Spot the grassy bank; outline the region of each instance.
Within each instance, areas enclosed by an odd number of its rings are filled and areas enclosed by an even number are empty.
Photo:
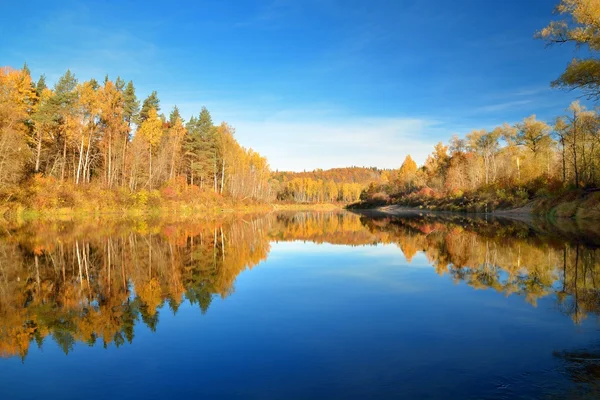
[[[469,213],[497,213],[513,211],[556,218],[600,219],[600,191],[572,190],[556,194],[544,193],[544,192],[531,195],[526,191],[521,189],[508,190],[482,191],[464,194],[459,192],[454,196],[439,196],[425,190],[398,197],[372,196],[347,207],[350,209],[369,209],[392,205],[424,210]]]
[[[533,213],[540,215],[546,215],[555,218],[570,218],[581,219],[600,220],[600,191],[594,191],[590,192],[582,191],[571,191],[561,195],[544,197],[536,199],[533,204]]]
[[[48,208],[35,209],[25,207],[19,204],[0,204],[0,219],[17,221],[40,220],[80,219],[89,218],[140,218],[144,217],[160,218],[168,216],[178,218],[189,218],[197,216],[214,216],[231,213],[261,213],[277,211],[315,211],[319,212],[341,210],[343,206],[335,204],[290,204],[224,201],[220,203],[192,204],[181,202],[168,202],[150,206],[122,207],[114,204],[106,207],[92,207],[85,205],[70,207]]]
[[[305,210],[328,211],[343,208],[340,204],[308,204],[268,203],[245,198],[237,199],[208,190],[202,190],[196,186],[180,185],[170,185],[160,189],[148,190],[143,189],[136,192],[131,192],[125,188],[109,189],[97,185],[77,186],[61,183],[51,179],[42,179],[18,191],[13,190],[10,195],[3,195],[0,204],[0,216],[7,220],[60,219],[95,217],[99,216],[119,218],[123,217],[170,216],[181,218],[229,213],[268,212],[276,210],[300,211]]]

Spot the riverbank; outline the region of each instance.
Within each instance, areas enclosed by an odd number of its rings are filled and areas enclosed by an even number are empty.
[[[452,211],[436,210],[414,207],[409,207],[398,205],[389,205],[370,208],[352,208],[348,211],[370,216],[385,216],[406,217],[429,216],[448,217],[446,218],[459,217],[484,218],[487,217],[501,217],[516,220],[529,221],[536,215],[531,212],[531,207],[524,207],[512,210],[501,210],[485,213],[473,213]]]
[[[0,217],[6,220],[59,219],[80,219],[91,217],[120,218],[132,218],[162,216],[172,216],[185,218],[226,213],[247,213],[293,210],[291,211],[314,210],[323,211],[341,209],[344,204],[324,203],[299,204],[236,196],[212,190],[202,189],[194,185],[188,185],[185,181],[175,180],[160,188],[150,190],[144,189],[133,192],[124,187],[108,188],[98,184],[81,185],[77,186],[70,183],[62,183],[52,178],[35,177],[29,184],[0,192]]]
[[[160,204],[141,206],[120,206],[116,204],[109,204],[104,207],[100,206],[81,205],[80,207],[71,207],[41,208],[37,209],[25,207],[20,204],[0,204],[0,219],[6,221],[53,220],[62,220],[94,218],[112,219],[125,218],[145,218],[170,217],[182,219],[199,217],[214,216],[225,214],[245,214],[292,211],[307,211],[322,212],[342,210],[344,205],[331,203],[299,204],[275,203],[265,203],[249,201],[243,201],[237,202],[227,199],[221,202],[210,201],[202,204],[181,202],[164,202]]]
[[[352,209],[348,211],[374,219],[396,217],[404,220],[425,221],[432,223],[451,223],[459,225],[466,229],[480,229],[492,236],[500,234],[507,234],[506,228],[513,234],[529,236],[532,232],[550,238],[557,238],[572,243],[580,243],[595,247],[600,247],[600,225],[596,219],[555,218],[526,212],[528,207],[516,210],[505,210],[489,213],[467,213],[443,211],[435,211],[424,209],[412,208],[394,205],[364,209]]]
[[[474,215],[486,215],[503,216],[515,218],[526,218],[533,215],[554,218],[563,218],[583,220],[600,220],[600,190],[573,190],[556,195],[539,196],[531,199],[526,198],[520,199],[506,199],[498,197],[492,197],[486,194],[458,197],[426,197],[420,198],[410,197],[398,198],[391,202],[363,201],[346,207],[351,210],[375,210],[394,215],[404,215],[422,212],[449,213],[456,213]]]

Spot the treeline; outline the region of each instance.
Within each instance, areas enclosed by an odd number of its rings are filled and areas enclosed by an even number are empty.
[[[395,173],[393,170],[361,167],[350,167],[346,168],[337,168],[326,170],[317,169],[312,171],[296,172],[273,172],[273,180],[277,186],[277,199],[281,201],[292,201],[300,203],[339,202],[351,203],[358,200],[363,189],[373,182],[383,183],[388,182]]]
[[[0,190],[6,199],[28,196],[20,190],[37,177],[37,184],[50,184],[43,179],[74,189],[83,186],[96,185],[108,189],[126,189],[132,192],[151,191],[176,182],[175,186],[184,185],[239,199],[265,200],[274,197],[269,184],[270,172],[267,160],[252,150],[244,148],[234,139],[234,129],[225,123],[214,125],[209,110],[205,109],[185,123],[176,106],[167,117],[160,113],[160,101],[155,91],[139,104],[134,85],[119,78],[113,81],[106,77],[101,83],[93,79],[80,83],[69,70],[51,88],[47,87],[44,76],[34,83],[28,67],[18,70],[7,67],[0,69]]]
[[[316,169],[312,171],[294,172],[284,171],[272,173],[275,180],[282,181],[288,181],[297,178],[309,178],[313,180],[333,181],[336,183],[349,183],[353,182],[365,185],[371,182],[381,180],[387,181],[395,172],[389,169],[380,169],[376,167],[361,167],[354,166],[342,168],[334,168],[326,170],[320,169]]]
[[[600,116],[596,111],[588,110],[577,102],[573,102],[565,115],[558,117],[550,124],[539,120],[533,115],[514,125],[504,124],[491,130],[475,130],[462,137],[454,136],[447,145],[439,142],[420,168],[408,155],[393,182],[387,185],[372,185],[361,195],[364,201],[396,202],[412,204],[427,204],[428,200],[444,199],[452,202],[451,206],[464,206],[471,198],[481,202],[474,211],[522,205],[535,198],[558,194],[567,189],[592,189],[600,185]]]
[[[290,200],[299,203],[347,202],[346,203],[358,200],[364,186],[358,183],[347,183],[343,182],[337,183],[332,180],[324,181],[320,179],[316,180],[309,178],[293,178],[292,180],[284,182],[277,196],[278,200],[286,201]]]

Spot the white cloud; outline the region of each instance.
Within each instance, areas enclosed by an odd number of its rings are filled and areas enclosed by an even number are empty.
[[[268,158],[272,169],[297,171],[352,166],[376,166],[382,168],[398,168],[408,153],[419,163],[422,163],[441,136],[445,140],[450,137],[450,133],[444,130],[434,121],[416,118],[375,118],[351,117],[344,119],[306,120],[286,119],[280,118],[261,121],[229,121],[236,127],[236,136],[242,145],[249,146]]]
[[[512,109],[519,108],[526,105],[533,103],[533,99],[527,99],[523,100],[519,100],[502,102],[488,105],[477,108],[474,110],[485,113],[490,113]]]
[[[481,122],[470,121],[466,124],[459,124],[455,121],[426,116],[403,116],[371,117],[363,115],[354,115],[339,104],[325,102],[299,105],[295,107],[282,107],[282,99],[270,93],[261,93],[251,97],[240,93],[236,97],[229,92],[225,99],[221,93],[207,93],[203,96],[198,93],[175,91],[162,103],[164,113],[170,112],[176,99],[184,99],[176,103],[185,119],[197,114],[204,104],[211,113],[215,124],[225,120],[236,129],[236,139],[245,147],[250,147],[267,157],[272,170],[289,170],[296,171],[354,166],[389,168],[399,168],[408,153],[419,164],[423,163],[438,141],[446,142],[456,133],[462,135],[475,128],[480,128]],[[195,101],[197,97],[204,97],[205,101]]]

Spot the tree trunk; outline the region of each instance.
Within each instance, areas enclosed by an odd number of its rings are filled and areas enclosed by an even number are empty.
[[[193,165],[193,161],[191,161],[190,166],[190,185],[193,186],[194,184],[194,176]]]
[[[577,113],[574,113],[573,124],[573,142],[572,149],[573,155],[574,171],[575,187],[579,186],[579,172],[577,160]]]
[[[216,154],[214,158],[213,171],[214,189],[215,194],[217,191],[217,163]]]
[[[91,138],[92,134],[90,133],[88,137],[88,142],[87,146],[85,159],[83,171],[84,171],[84,181],[88,180],[87,181],[88,184],[90,180],[90,159],[89,157],[91,145]]]
[[[124,136],[124,141],[122,155],[122,164],[121,179],[121,183],[123,186],[126,180],[126,154],[128,139],[128,134],[127,134],[125,135]]]
[[[224,185],[225,171],[225,161],[223,158],[222,163],[221,181],[221,186],[220,191],[221,195],[223,192]]]
[[[111,188],[112,180],[112,133],[109,134],[108,153],[108,157],[107,180],[107,184],[109,188]]]
[[[562,161],[562,171],[563,178],[562,180],[564,185],[566,182],[566,165],[565,146],[565,141],[563,137],[561,137],[560,141],[561,145]]]
[[[77,185],[79,184],[82,167],[83,161],[83,156],[84,138],[82,134],[79,152],[78,167],[77,165],[76,178],[75,182]]]
[[[61,171],[61,180],[64,181],[65,175],[66,159],[67,143],[66,136],[65,134],[63,149],[62,159],[63,159]]]
[[[148,180],[150,189],[152,189],[152,148],[150,145],[149,150],[149,178]]]
[[[40,130],[38,133],[38,141],[37,146],[36,155],[35,172],[38,173],[40,168],[41,146],[42,148],[42,133]]]

